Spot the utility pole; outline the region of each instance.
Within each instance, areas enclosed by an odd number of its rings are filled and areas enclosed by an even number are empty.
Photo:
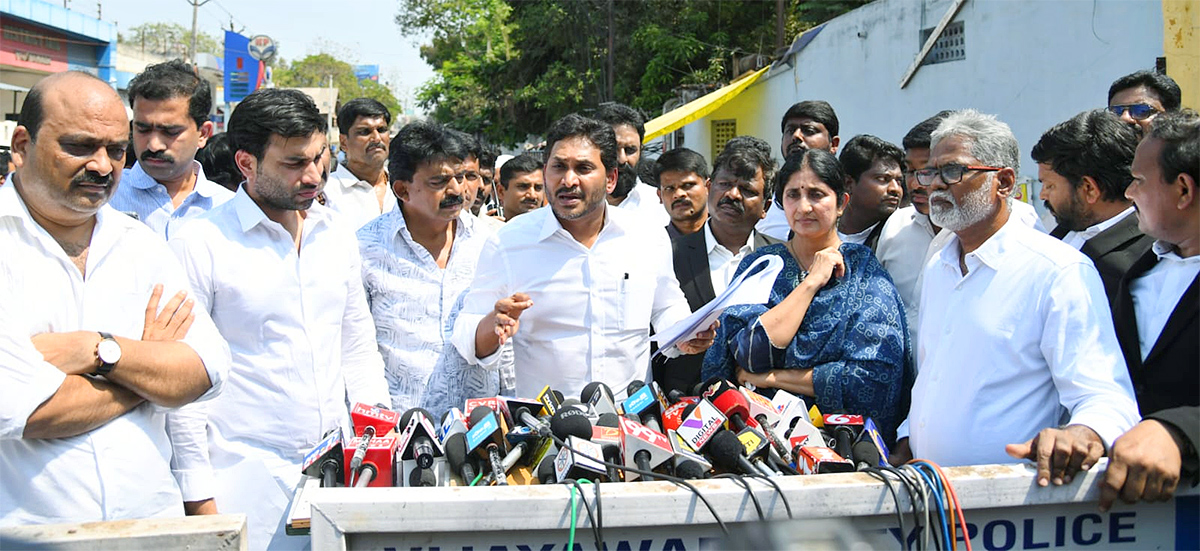
[[[193,8],[191,39],[189,53],[189,59],[192,65],[196,66],[197,34],[197,30],[198,8],[209,2],[211,0],[205,0],[201,1],[195,0],[187,0],[189,4],[191,4]]]
[[[775,56],[780,54],[785,45],[785,0],[776,0],[776,29]]]
[[[608,29],[607,46],[606,91],[607,101],[615,101],[614,92],[614,0],[607,0]]]

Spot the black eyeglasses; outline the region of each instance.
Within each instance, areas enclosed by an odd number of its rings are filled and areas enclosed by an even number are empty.
[[[1118,117],[1122,116],[1127,111],[1131,118],[1138,121],[1146,120],[1159,112],[1159,110],[1147,104],[1141,103],[1136,104],[1118,105],[1109,106],[1108,110]]]
[[[935,176],[939,176],[945,185],[952,185],[960,182],[967,171],[984,171],[989,172],[1002,170],[1002,167],[980,166],[975,166],[956,164],[947,164],[940,167],[926,168],[914,172],[919,185],[925,187],[931,186]]]

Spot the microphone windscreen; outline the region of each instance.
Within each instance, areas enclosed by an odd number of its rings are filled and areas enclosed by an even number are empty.
[[[645,386],[645,383],[639,380],[634,380],[627,385],[626,392],[626,396],[631,396],[643,387]]]
[[[675,472],[676,477],[691,480],[707,478],[707,472],[704,467],[695,461],[689,460],[685,460],[676,467]]]
[[[437,486],[437,480],[433,470],[425,468],[417,468],[410,472],[408,483],[408,487],[430,487]]]
[[[561,404],[565,401],[565,397],[561,391],[555,390],[550,391],[552,392],[556,399],[557,403]]]
[[[853,445],[852,451],[853,461],[856,463],[864,463],[872,467],[877,467],[880,463],[881,459],[878,448],[872,442],[866,441],[860,441]]]
[[[724,470],[737,472],[738,468],[738,459],[744,448],[741,442],[732,431],[722,430],[711,437],[705,449],[708,456],[713,460],[713,464],[720,467]]]
[[[547,456],[539,465],[537,471],[537,479],[543,484],[551,484],[555,483],[556,474],[554,464],[554,456]]]
[[[478,406],[473,408],[469,417],[469,424],[472,428],[478,422],[493,414],[493,410],[488,406]]]
[[[551,430],[554,435],[561,440],[565,440],[570,436],[575,436],[586,440],[590,440],[592,435],[592,424],[587,418],[584,412],[575,408],[567,408],[561,410],[555,414],[551,421]]]
[[[619,419],[617,415],[613,413],[604,413],[599,416],[595,426],[616,428],[619,427]]]
[[[425,409],[417,407],[418,408],[411,408],[403,413],[398,424],[401,430],[408,425],[413,415],[418,414],[419,413],[428,419],[432,419],[432,415]]]
[[[465,437],[463,432],[451,434],[445,444],[447,459],[455,473],[460,472],[462,465],[466,462],[467,452]]]
[[[602,391],[607,397],[612,397],[611,389],[604,383],[598,381],[594,381],[587,384],[583,389],[580,396],[580,401],[587,404],[598,389],[602,389]]]

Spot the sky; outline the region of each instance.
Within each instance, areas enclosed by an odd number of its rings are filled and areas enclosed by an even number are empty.
[[[353,64],[380,64],[380,81],[389,85],[403,103],[414,107],[416,90],[434,74],[431,67],[419,57],[419,40],[402,35],[394,20],[400,0],[344,0],[333,2],[317,2],[310,0],[209,0],[198,12],[198,30],[222,38],[232,16],[236,30],[247,36],[265,34],[276,40],[281,58],[293,61],[325,50]],[[121,34],[142,23],[177,23],[190,30],[192,19],[192,5],[189,0],[98,0],[102,9],[102,19],[115,24]],[[71,9],[95,16],[96,0],[68,0]]]

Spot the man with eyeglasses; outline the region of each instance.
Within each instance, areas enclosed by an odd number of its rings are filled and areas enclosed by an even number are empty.
[[[1131,180],[1130,167],[1140,136],[1137,127],[1124,123],[1102,108],[1081,113],[1045,132],[1032,150],[1032,157],[1038,164],[1038,173],[1042,186],[1039,196],[1059,224],[1050,234],[1079,250],[1091,259],[1099,272],[1111,305],[1120,280],[1136,259],[1149,249],[1152,240],[1140,232],[1132,204],[1124,195]]]
[[[1104,300],[1102,284],[1090,261],[1078,251],[1014,219],[1010,208],[1019,164],[1019,148],[1010,128],[992,116],[965,109],[948,115],[933,134],[930,164],[915,175],[928,188],[932,221],[955,234],[927,265],[923,281],[918,369],[908,419],[899,427],[896,460],[922,456],[943,465],[1000,464],[1011,457],[1036,459],[1039,485],[1068,483],[1077,472],[1092,467],[1117,436],[1137,422],[1138,414],[1129,377]]]
[[[396,199],[389,184],[386,168],[390,135],[391,114],[383,104],[371,98],[356,98],[345,103],[338,112],[338,119],[340,147],[347,157],[330,175],[324,191],[325,205],[343,215],[355,230],[382,214],[393,210],[396,206]]]
[[[467,136],[433,123],[418,122],[402,127],[390,145],[389,171],[400,206],[362,227],[358,232],[364,285],[376,330],[376,340],[384,361],[392,408],[399,412],[422,405],[430,377],[445,350],[456,356],[452,348],[447,348],[447,321],[458,298],[472,281],[482,245],[492,231],[480,218],[471,214],[468,175],[478,169],[477,162],[467,163],[466,158],[473,158]],[[433,408],[443,412],[451,406],[461,406],[461,400]],[[464,363],[443,365],[442,369],[462,368]],[[438,389],[443,393],[451,393],[450,389]]]
[[[1137,124],[1145,135],[1149,133],[1152,120],[1160,113],[1177,110],[1181,104],[1181,89],[1171,77],[1161,73],[1143,70],[1122,77],[1113,82],[1108,93],[1108,109],[1128,124]]]

